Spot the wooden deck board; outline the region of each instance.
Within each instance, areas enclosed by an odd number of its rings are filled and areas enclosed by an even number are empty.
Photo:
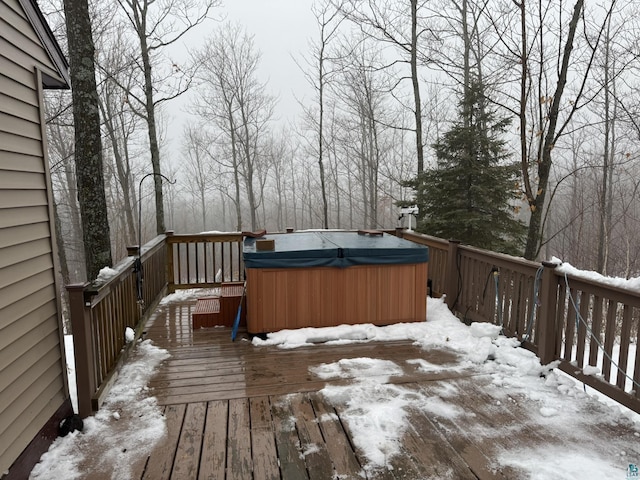
[[[216,480],[225,478],[226,464],[227,427],[228,423],[228,401],[213,401],[208,403],[204,430],[203,445],[198,480]]]
[[[327,447],[312,406],[307,395],[301,394],[289,396],[291,412],[296,421],[297,430],[302,452],[304,456],[310,480],[321,480],[332,478],[333,474],[333,468],[330,456]]]
[[[167,427],[167,434],[159,446],[157,446],[149,458],[146,469],[143,476],[143,480],[164,480],[170,478],[176,451],[176,447],[178,442],[186,409],[186,404],[180,405],[170,405],[165,408],[165,415]]]
[[[190,480],[197,478],[201,452],[204,423],[202,420],[205,416],[207,405],[203,402],[187,404],[185,416],[178,443],[174,464],[171,474],[171,478],[177,480]]]
[[[271,409],[268,396],[250,398],[251,437],[253,464],[253,473],[255,478],[259,478],[267,480],[280,480],[280,474],[271,415]]]
[[[333,408],[325,403],[321,395],[313,393],[310,397],[321,430],[326,441],[327,448],[334,467],[334,469],[339,478],[344,478],[351,479],[362,478],[362,468],[356,457],[355,452],[337,414]]]
[[[283,478],[294,478],[302,480],[309,478],[307,472],[305,464],[300,454],[300,444],[296,429],[295,419],[292,415],[289,403],[286,399],[279,398],[272,404],[273,418],[275,430],[275,435],[280,466]]]
[[[241,480],[252,478],[252,461],[250,435],[249,400],[245,398],[243,399],[235,399],[229,400],[229,412],[227,446],[227,471],[226,478],[232,480]]]
[[[407,341],[337,345],[324,344],[288,350],[275,347],[254,346],[245,338],[232,342],[229,329],[212,328],[193,331],[190,324],[191,306],[165,307],[164,313],[152,318],[146,329],[146,337],[171,353],[149,383],[150,390],[164,410],[168,432],[148,458],[142,479],[163,479],[196,478],[202,480],[295,480],[354,479],[363,480],[442,478],[500,480],[522,477],[522,471],[495,463],[498,456],[520,446],[529,448],[561,442],[563,433],[540,425],[531,413],[531,402],[524,396],[499,403],[496,391],[490,389],[491,377],[473,369],[460,369],[455,353],[438,349],[424,350]],[[309,368],[359,356],[393,361],[404,373],[386,380],[448,406],[449,414],[417,407],[410,411],[398,454],[390,458],[387,467],[374,469],[367,467],[367,460],[355,444],[344,416],[346,405],[329,402],[320,391],[327,385],[345,385],[354,382],[353,378],[323,380],[313,374]],[[607,424],[589,427],[593,435],[611,438],[612,452],[624,450],[640,457],[633,428],[623,430]],[[458,367],[429,373],[420,371],[409,361],[418,358],[433,364]]]

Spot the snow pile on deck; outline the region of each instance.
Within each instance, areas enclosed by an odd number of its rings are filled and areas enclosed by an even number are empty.
[[[322,342],[330,344],[411,339],[423,348],[446,348],[457,352],[461,360],[457,365],[435,365],[418,358],[406,362],[419,370],[432,372],[470,368],[491,378],[489,393],[499,411],[501,404],[519,399],[529,407],[527,414],[542,423],[555,425],[561,437],[580,436],[581,428],[588,426],[589,417],[584,415],[585,409],[594,409],[594,403],[575,380],[554,369],[555,363],[543,367],[535,354],[522,348],[518,340],[500,335],[500,326],[476,323],[467,326],[452,314],[442,299],[429,298],[427,321],[378,327],[371,324],[281,331],[268,335],[266,340],[253,338],[254,345],[277,345],[283,348],[293,348]],[[337,378],[353,379],[349,385],[330,385],[320,391],[334,405],[341,409],[341,417],[346,420],[354,442],[369,462],[363,468],[372,475],[379,467],[392,468],[390,460],[401,446],[402,438],[409,427],[409,412],[419,410],[437,418],[447,418],[457,422],[469,422],[471,430],[474,419],[466,419],[464,410],[446,399],[464,394],[453,385],[443,384],[434,396],[401,385],[387,384],[389,376],[402,375],[402,367],[390,361],[356,357],[314,367],[310,371],[322,379]],[[499,459],[500,465],[513,467],[530,474],[532,478],[573,478],[576,471],[585,479],[616,478],[624,474],[625,461],[638,459],[627,459],[622,451],[619,458],[601,458],[597,452],[590,454],[577,443],[575,447],[559,453],[557,446],[539,447],[534,456],[514,446]],[[632,413],[623,414],[618,407],[601,407],[605,421],[629,423],[640,422],[640,416]],[[640,438],[640,423],[636,423],[638,432]],[[484,432],[476,432],[481,438]]]
[[[282,348],[293,348],[320,343],[331,344],[345,344],[357,342],[412,340],[425,349],[434,347],[451,349],[463,357],[462,367],[482,364],[488,360],[494,360],[497,364],[517,365],[527,374],[537,376],[546,369],[542,367],[534,354],[522,349],[517,349],[520,344],[517,339],[510,339],[500,335],[500,326],[484,323],[473,323],[470,327],[461,322],[448,308],[443,299],[428,298],[427,322],[400,323],[381,327],[372,324],[352,325],[342,325],[334,327],[314,328],[310,327],[291,330],[283,330],[268,334],[266,340],[255,336],[252,341],[254,345],[276,345]]]
[[[170,354],[165,350],[155,346],[147,339],[137,345],[132,357],[123,367],[103,406],[95,415],[84,420],[84,433],[74,432],[65,437],[58,437],[31,472],[30,479],[66,479],[86,478],[86,472],[81,471],[84,458],[99,459],[98,466],[99,470],[91,473],[100,476],[120,480],[131,479],[131,466],[140,461],[145,461],[157,441],[166,436],[166,421],[154,397],[148,396],[146,386],[155,369]],[[102,445],[100,451],[95,451],[95,445]]]
[[[194,301],[201,297],[209,295],[209,293],[202,289],[180,289],[175,292],[168,295],[161,299],[160,305],[166,305],[172,303],[178,303],[183,302]],[[216,294],[213,290],[217,289],[212,289],[211,295]]]

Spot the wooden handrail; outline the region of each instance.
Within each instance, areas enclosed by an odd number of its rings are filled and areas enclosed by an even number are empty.
[[[640,292],[627,289],[575,275],[561,273],[553,263],[540,263],[442,240],[413,232],[400,230],[392,233],[414,242],[429,246],[432,252],[442,253],[446,258],[446,268],[429,268],[430,280],[435,284],[443,285],[448,304],[454,313],[466,321],[502,323],[504,334],[519,338],[524,346],[539,355],[542,365],[560,359],[560,368],[576,378],[640,414],[640,349],[636,349],[635,358],[628,359],[631,342],[640,343]],[[595,376],[582,374],[584,366],[598,366],[603,374]],[[620,354],[614,355],[614,345],[618,341]],[[536,286],[538,269],[542,269],[542,276]],[[498,277],[491,277],[495,271]]]
[[[135,259],[131,257],[125,259],[113,268],[117,273],[102,284],[88,283],[69,285],[70,317],[74,339],[78,409],[81,416],[86,417],[98,409],[117,375],[118,370],[127,358],[131,344],[127,346],[125,339],[125,329],[130,327],[136,330],[138,336],[145,321],[165,292],[166,286],[166,269],[165,265],[166,251],[165,235],[161,235],[142,247],[141,259],[144,275],[142,285],[143,299],[139,302],[137,298]]]
[[[242,251],[243,245],[243,235],[239,233],[203,233],[195,234],[167,235],[167,267],[168,291],[173,292],[178,289],[189,288],[211,288],[220,287],[223,282],[244,281],[244,267]]]

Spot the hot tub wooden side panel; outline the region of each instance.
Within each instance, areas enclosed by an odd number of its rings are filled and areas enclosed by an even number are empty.
[[[399,265],[366,265],[343,268],[324,267],[280,269],[247,269],[247,330],[252,333],[263,333],[289,328],[333,326],[343,324],[355,324],[370,323],[381,325],[402,322],[424,321],[426,317],[427,273],[428,263]]]

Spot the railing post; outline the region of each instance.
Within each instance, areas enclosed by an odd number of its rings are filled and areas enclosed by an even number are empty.
[[[174,293],[175,291],[174,273],[173,244],[167,240],[174,235],[174,230],[169,230],[165,232],[165,240],[167,260],[166,263],[167,266],[166,271],[167,293]]]
[[[554,271],[558,264],[544,261],[542,264],[544,268],[541,279],[539,291],[540,306],[537,319],[538,343],[538,355],[542,365],[546,365],[555,360],[558,352],[555,351],[556,341],[557,294],[558,290],[558,281]]]
[[[94,371],[94,357],[91,327],[90,308],[85,305],[85,289],[89,283],[67,285],[67,290],[69,294],[69,309],[74,345],[74,351],[78,405],[78,413],[83,419],[93,413],[92,404],[92,397],[96,390]]]
[[[445,286],[446,302],[449,308],[453,311],[456,302],[459,294],[458,275],[459,277],[458,268],[458,263],[457,259],[458,255],[458,248],[460,244],[460,241],[451,239],[448,243],[447,263],[446,267],[445,280],[444,284]]]

